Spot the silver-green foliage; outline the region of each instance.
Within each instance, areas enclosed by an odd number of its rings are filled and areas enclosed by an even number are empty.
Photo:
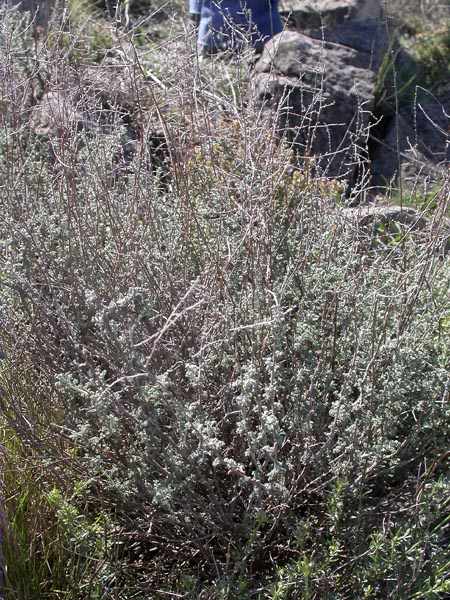
[[[176,122],[167,136],[179,144],[168,153],[173,177],[162,182],[160,173],[147,168],[153,158],[143,143],[122,180],[114,175],[112,146],[120,147],[120,127],[115,133],[67,131],[44,141],[30,131],[17,142],[3,134],[0,170],[2,306],[8,334],[6,344],[12,358],[26,355],[40,375],[44,372],[63,409],[62,433],[76,445],[79,463],[101,494],[101,502],[116,505],[116,519],[144,535],[147,544],[160,554],[196,556],[223,569],[231,547],[243,570],[260,554],[268,555],[271,542],[288,545],[302,513],[312,513],[317,520],[326,508],[326,497],[340,481],[346,481],[346,493],[359,500],[359,511],[377,485],[388,491],[407,481],[444,450],[449,433],[448,378],[448,262],[441,256],[438,232],[420,245],[406,233],[398,245],[370,249],[318,192],[314,181],[292,179],[287,173],[288,154],[254,123],[252,111],[241,108],[238,137],[230,133],[230,146],[214,139],[197,140],[192,123]]]

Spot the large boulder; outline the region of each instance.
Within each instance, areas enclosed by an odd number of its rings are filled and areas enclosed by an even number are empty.
[[[364,67],[374,70],[378,70],[389,46],[389,36],[385,22],[381,19],[383,12],[380,0],[299,0],[284,3],[289,26],[294,29],[317,39],[348,46],[362,53]]]
[[[318,28],[322,26],[333,26],[339,23],[350,20],[360,21],[370,19],[379,19],[382,15],[382,4],[381,0],[285,0],[281,5],[281,9],[284,13],[289,15],[289,19],[298,29],[303,30]]]
[[[366,59],[363,53],[344,45],[320,41],[297,32],[290,31],[280,34],[268,43],[260,60],[256,65],[252,86],[253,100],[260,115],[270,117],[276,124],[279,132],[284,134],[293,144],[300,158],[315,156],[316,166],[321,175],[343,178],[350,182],[365,176],[367,160],[367,143],[369,122],[374,100],[375,77],[373,72],[365,67]]]
[[[360,21],[348,20],[335,24],[309,30],[308,35],[313,38],[351,47],[360,53],[361,65],[376,72],[379,70],[389,46],[389,35],[385,25],[380,19],[372,18]]]
[[[450,160],[450,134],[449,127],[450,105],[450,96],[440,99],[429,96],[409,107],[403,108],[398,115],[385,119],[385,133],[382,139],[378,141],[372,159],[373,185],[380,188],[399,186],[400,178],[403,190],[420,194],[427,194],[448,179],[448,167]]]

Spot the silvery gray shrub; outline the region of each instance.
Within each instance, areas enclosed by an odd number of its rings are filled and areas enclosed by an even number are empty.
[[[310,182],[296,187],[289,182],[287,151],[268,142],[244,108],[239,123],[248,140],[230,162],[221,163],[225,150],[211,151],[212,138],[199,141],[204,158],[171,164],[177,174],[165,188],[138,154],[128,175],[118,182],[111,175],[113,149],[120,144],[121,126],[111,134],[67,131],[63,137],[46,140],[26,130],[26,113],[18,123],[4,121],[0,164],[2,311],[5,321],[7,351],[12,361],[25,355],[37,374],[48,381],[50,398],[65,408],[61,431],[75,443],[83,469],[103,496],[118,507],[119,519],[147,532],[149,540],[174,552],[190,547],[209,560],[210,544],[224,551],[231,540],[248,541],[255,530],[262,530],[255,544],[261,547],[279,531],[289,531],[302,513],[339,480],[347,481],[351,492],[362,497],[381,475],[393,481],[414,475],[422,461],[443,447],[449,433],[448,376],[448,262],[439,257],[437,236],[419,244],[406,232],[401,241],[363,251],[359,238]],[[175,119],[172,135],[180,141],[179,154],[190,157],[193,134]]]

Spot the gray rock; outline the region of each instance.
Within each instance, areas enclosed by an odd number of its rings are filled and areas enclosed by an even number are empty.
[[[405,227],[413,231],[420,231],[426,228],[430,222],[417,210],[411,207],[405,207],[393,205],[370,205],[361,207],[341,209],[343,216],[355,223],[362,228],[374,227],[396,223]]]
[[[150,86],[139,73],[137,74],[126,65],[103,64],[98,66],[88,65],[80,71],[78,84],[84,96],[89,103],[93,102],[108,110],[114,109],[120,112],[129,112],[134,110],[139,103],[142,107],[148,101]]]
[[[401,180],[403,192],[410,196],[414,196],[418,198],[424,198],[439,191],[445,183],[448,178],[448,167],[436,165],[422,154],[415,148],[402,152],[400,168],[397,174],[396,183],[396,188],[401,189],[399,184]]]
[[[291,0],[282,2],[280,7],[283,12],[289,14],[291,20],[299,30],[304,30],[324,26],[333,26],[348,20],[354,20],[377,19],[381,17],[383,12],[381,0]]]
[[[267,43],[262,55],[255,68],[255,72],[265,72],[274,71],[287,76],[303,76],[309,72],[316,74],[327,72],[329,66],[331,73],[327,73],[327,79],[334,78],[337,84],[341,79],[341,74],[335,71],[341,67],[349,67],[359,69],[365,69],[366,58],[361,56],[361,52],[348,46],[319,39],[315,39],[308,35],[292,31],[287,31],[279,34]],[[344,88],[348,87],[348,72],[342,74]],[[363,82],[367,77],[362,77]]]
[[[372,159],[373,185],[380,188],[393,186],[398,188],[400,175],[403,189],[423,194],[427,193],[448,178],[448,167],[450,160],[450,135],[449,130],[450,98],[437,99],[427,98],[410,109],[404,108],[399,115],[392,117],[387,123],[386,132],[383,139],[379,140]]]
[[[362,68],[367,68],[377,72],[382,63],[389,46],[389,37],[384,23],[378,19],[367,19],[363,21],[346,20],[333,26],[325,26],[319,29],[313,29],[308,31],[308,35],[313,38],[351,47],[360,53],[360,64]]]
[[[389,44],[388,34],[385,23],[381,19],[383,12],[380,0],[299,0],[292,2],[285,2],[284,11],[290,27],[311,37],[348,46],[366,54],[363,67],[377,70],[381,64]]]
[[[394,248],[404,236],[413,236],[416,241],[421,242],[432,243],[438,254],[447,254],[450,250],[450,220],[442,217],[439,213],[425,217],[423,212],[411,207],[394,205],[371,205],[352,208],[346,208],[339,210],[346,226],[351,226],[353,234],[357,236],[363,248],[373,248],[383,244]]]
[[[65,90],[52,90],[45,93],[38,104],[33,107],[30,122],[32,131],[36,134],[50,138],[60,138],[71,136],[77,132],[83,131],[91,138],[116,131],[119,124],[125,128],[119,145],[111,148],[111,163],[113,179],[133,172],[132,163],[137,153],[145,160],[141,163],[150,171],[158,175],[162,182],[167,182],[169,175],[170,154],[165,134],[160,127],[149,127],[149,122],[145,131],[136,118],[137,113],[133,112],[136,101],[136,90],[127,90],[124,81],[117,77],[117,71],[101,69],[94,69],[83,73],[82,85],[69,81]],[[49,143],[49,159],[55,163],[54,146]],[[80,148],[85,142],[82,135],[77,141]]]
[[[351,47],[360,53],[360,66],[377,71],[382,63],[386,52],[389,47],[389,37],[386,25],[381,19],[383,12],[380,0],[299,0],[293,3],[288,3],[290,10],[286,10],[291,27],[316,39]]]
[[[269,42],[255,68],[252,92],[254,102],[259,113],[276,121],[279,132],[285,134],[294,145],[300,157],[316,157],[316,164],[320,174],[332,177],[340,176],[349,181],[354,180],[356,171],[365,171],[369,117],[374,103],[374,74],[365,68],[361,53],[347,46],[320,41],[296,32],[283,32]]]
[[[415,144],[424,149],[425,153],[436,163],[448,163],[450,159],[450,94],[445,97],[437,98],[430,96],[416,102],[408,116],[414,132],[414,140]]]
[[[73,129],[78,130],[84,128],[87,124],[86,120],[82,113],[78,110],[69,94],[62,91],[55,90],[45,93],[38,105],[33,108],[31,118],[31,127],[34,132],[39,135],[57,135],[68,129]]]
[[[51,133],[60,128],[91,129],[101,128],[104,133],[109,133],[121,120],[128,125],[138,114],[143,113],[153,103],[152,84],[139,74],[135,73],[125,65],[105,64],[99,65],[87,65],[77,70],[69,71],[64,81],[55,81],[54,88],[46,92],[32,111],[32,127],[36,133]]]

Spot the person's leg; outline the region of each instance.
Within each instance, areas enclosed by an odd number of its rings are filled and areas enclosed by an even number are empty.
[[[189,0],[189,17],[195,28],[197,31],[199,26],[201,17],[202,0]]]

